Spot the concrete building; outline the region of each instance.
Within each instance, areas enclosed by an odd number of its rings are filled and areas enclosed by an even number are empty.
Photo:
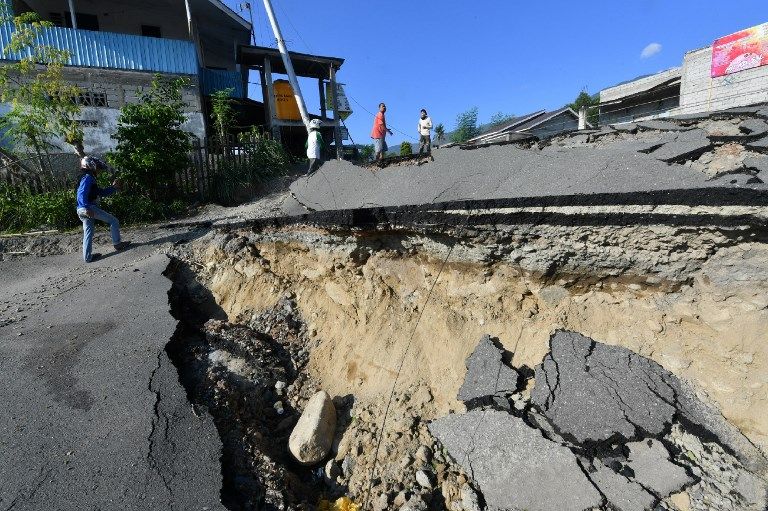
[[[601,125],[658,117],[708,112],[768,102],[768,66],[757,67],[717,77],[711,77],[713,47],[708,47],[686,52],[682,66],[653,75],[640,78],[604,89],[600,93],[599,117]]]
[[[682,68],[678,67],[654,75],[642,77],[600,91],[599,119],[600,125],[628,122],[638,118],[643,118],[664,113],[679,106],[681,84]]]
[[[6,8],[11,15],[32,11],[57,26],[44,30],[39,37],[40,43],[70,51],[69,65],[64,70],[65,79],[79,86],[83,91],[78,100],[82,107],[79,119],[84,131],[85,152],[102,154],[115,146],[110,136],[114,132],[120,108],[125,104],[136,100],[138,90],[149,85],[156,73],[166,77],[184,77],[190,81],[184,92],[184,99],[187,104],[185,128],[202,141],[206,138],[205,102],[207,96],[218,89],[233,88],[235,97],[244,98],[247,90],[247,69],[241,69],[236,62],[237,45],[250,43],[251,25],[219,0],[154,0],[150,2],[139,0],[6,0]],[[11,22],[0,25],[0,48],[6,48],[14,31]],[[4,55],[5,59],[20,58],[16,55]],[[63,151],[69,150],[60,140]]]
[[[768,66],[765,65],[715,78],[711,78],[712,46],[687,52],[684,57],[679,108],[674,109],[668,114],[673,115],[715,111],[761,103],[768,102]]]

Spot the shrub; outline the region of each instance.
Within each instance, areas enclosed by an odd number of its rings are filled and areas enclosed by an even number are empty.
[[[181,128],[186,119],[183,112],[185,105],[182,98],[182,87],[189,83],[184,79],[164,80],[158,74],[153,80],[149,89],[139,93],[139,102],[126,104],[121,110],[116,131],[113,137],[117,142],[117,148],[107,155],[108,162],[120,170],[122,180],[136,190],[146,190],[150,196],[167,198],[173,188],[176,174],[189,165],[190,134]]]
[[[409,156],[413,154],[413,151],[412,146],[409,142],[405,141],[401,143],[400,148],[400,155],[403,156]]]
[[[76,213],[76,193],[74,189],[35,194],[24,188],[14,188],[7,185],[0,185],[0,232],[26,232],[32,230],[54,229],[65,230],[77,227],[82,224]],[[102,199],[100,206],[116,216],[123,225],[155,221],[181,215],[187,211],[187,204],[183,201],[177,200],[168,204],[155,201],[146,196],[120,193]]]

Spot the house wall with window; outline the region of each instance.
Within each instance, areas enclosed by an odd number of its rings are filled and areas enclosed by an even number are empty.
[[[137,101],[139,89],[149,86],[156,73],[168,78],[183,76],[190,83],[183,90],[187,121],[183,127],[203,142],[206,135],[203,97],[217,90],[233,87],[239,97],[245,96],[247,75],[240,72],[235,59],[236,44],[250,41],[250,25],[218,1],[210,0],[192,0],[192,27],[191,34],[184,0],[74,0],[77,30],[73,30],[68,0],[12,0],[13,11],[17,13],[33,11],[57,27],[43,31],[39,43],[70,51],[70,63],[64,69],[64,79],[78,86],[83,92],[77,100],[82,107],[79,121],[83,127],[85,148],[88,153],[102,154],[116,146],[111,136],[115,131],[120,110],[125,104]],[[12,25],[0,25],[0,46],[7,44],[12,34]],[[61,141],[55,141],[64,150],[71,150]]]
[[[111,137],[116,131],[120,110],[126,103],[137,103],[141,89],[149,87],[154,76],[148,73],[112,70],[79,68],[66,68],[63,73],[67,81],[76,84],[83,92],[78,100],[82,108],[77,120],[83,129],[85,147],[87,152],[101,155],[115,147],[115,142]],[[183,76],[190,84],[182,90],[182,98],[186,105],[185,114],[187,120],[183,127],[201,142],[205,140],[206,130],[198,86],[196,77]],[[59,140],[58,144],[66,148],[64,141]],[[164,75],[170,79],[182,76]]]

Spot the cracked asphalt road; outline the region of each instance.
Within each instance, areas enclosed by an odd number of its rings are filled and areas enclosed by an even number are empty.
[[[0,261],[0,385],[4,410],[0,416],[0,510],[224,509],[220,502],[221,478],[220,441],[210,416],[196,417],[164,348],[177,326],[169,311],[167,292],[171,284],[162,274],[168,261],[156,246],[173,239],[155,239],[90,265],[82,263],[79,254]]]

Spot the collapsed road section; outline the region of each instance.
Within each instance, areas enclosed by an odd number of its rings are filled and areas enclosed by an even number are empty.
[[[223,439],[224,502],[232,509],[313,509],[320,502],[346,496],[364,509],[433,510],[570,509],[765,510],[768,442],[768,352],[763,338],[768,321],[768,227],[768,196],[758,188],[712,187],[627,194],[576,195],[539,199],[524,198],[402,207],[319,212],[298,217],[245,222],[215,231],[172,250],[173,310],[182,323],[169,348],[194,406],[211,414]]]

